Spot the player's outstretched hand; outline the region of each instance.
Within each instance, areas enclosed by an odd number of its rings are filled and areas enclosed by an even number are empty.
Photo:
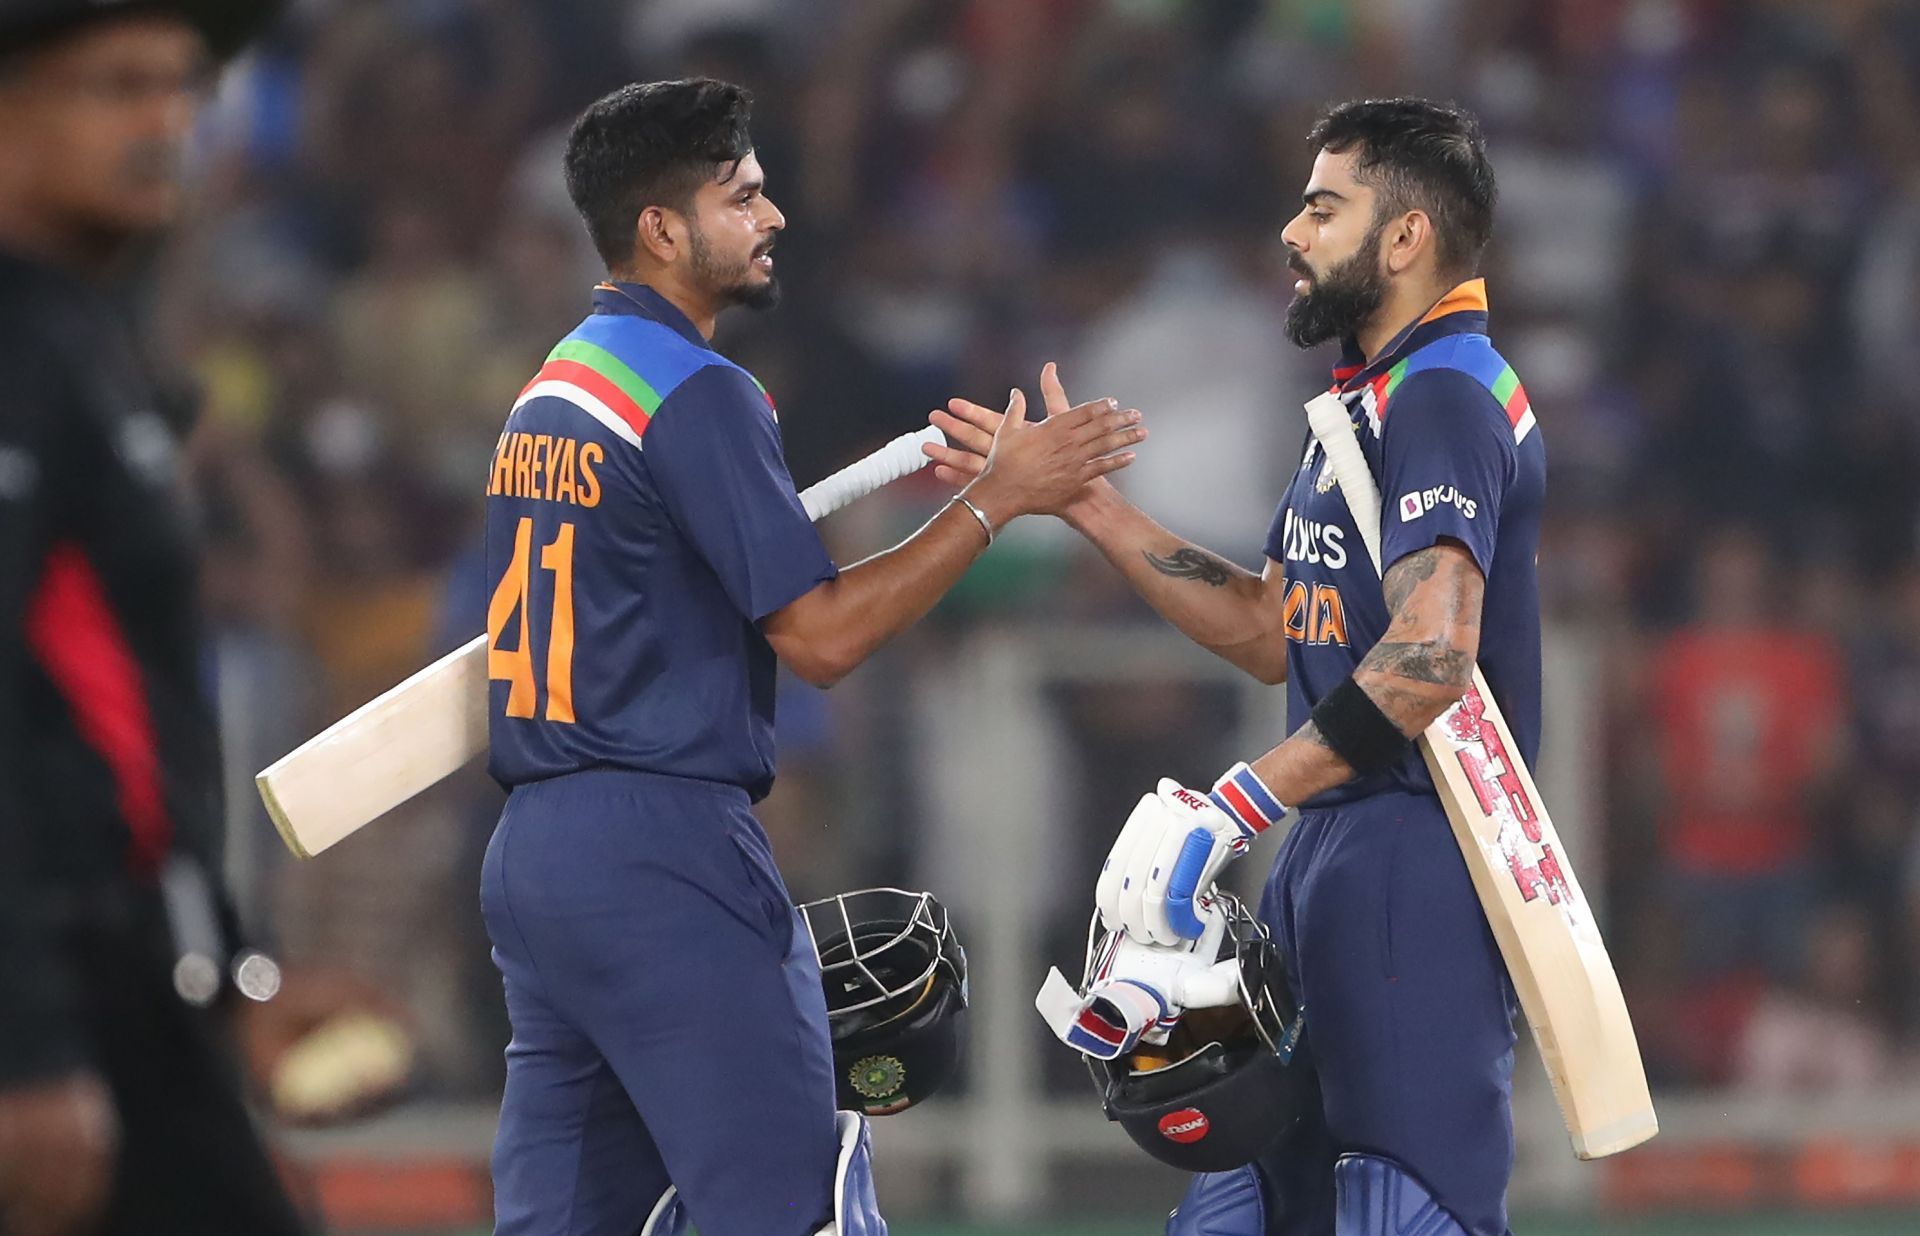
[[[989,513],[996,524],[1021,513],[1059,513],[1135,458],[1130,449],[1148,436],[1137,410],[1120,410],[1113,400],[1097,400],[1076,406],[1069,405],[1055,365],[1050,362],[1041,373],[1041,388],[1048,417],[1036,426],[1025,420],[1025,395],[1015,389],[1004,413],[959,398],[951,401],[947,410],[932,413],[929,420],[947,435],[950,444],[923,448],[936,464],[936,475],[946,483],[966,487],[969,498],[984,507],[994,501],[1025,502],[1016,509]]]
[[[1156,792],[1143,796],[1121,830],[1096,883],[1096,906],[1109,931],[1123,931],[1133,940],[1162,945],[1173,945],[1201,935],[1205,922],[1195,908],[1196,899],[1209,892],[1224,865],[1247,850],[1255,834],[1203,793],[1191,790],[1168,778],[1160,779]]]
[[[92,1229],[110,1196],[118,1147],[118,1120],[107,1086],[94,1074],[82,1072],[63,1078],[0,1090],[0,1219],[14,1236],[77,1236]]]

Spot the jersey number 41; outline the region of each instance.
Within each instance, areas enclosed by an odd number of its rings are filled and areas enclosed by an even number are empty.
[[[532,599],[532,517],[521,517],[516,527],[512,558],[489,600],[487,626],[487,669],[489,680],[504,680],[510,684],[505,716],[530,719],[536,715],[536,689],[529,616]],[[545,720],[575,723],[572,688],[572,665],[575,634],[573,596],[573,556],[575,524],[562,521],[554,540],[540,549],[540,567],[555,576],[547,644]],[[517,647],[501,647],[502,635],[517,613]]]

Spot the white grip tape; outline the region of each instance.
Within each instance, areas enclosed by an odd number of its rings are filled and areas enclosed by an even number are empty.
[[[1329,391],[1304,405],[1311,430],[1325,454],[1378,574],[1381,563],[1381,504],[1380,493],[1369,468],[1344,401]]]
[[[916,432],[901,435],[869,455],[815,484],[798,495],[808,519],[816,521],[883,486],[917,471],[931,462],[921,449],[925,444],[944,444],[944,436],[939,429],[929,426]]]

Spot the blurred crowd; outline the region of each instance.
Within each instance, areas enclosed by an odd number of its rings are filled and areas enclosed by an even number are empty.
[[[790,225],[779,245],[783,308],[723,319],[721,341],[777,398],[794,476],[804,486],[959,394],[994,403],[1056,358],[1077,397],[1108,393],[1145,410],[1156,433],[1124,484],[1163,523],[1252,564],[1305,432],[1298,410],[1331,361],[1284,345],[1278,233],[1305,182],[1307,126],[1328,101],[1395,92],[1453,97],[1481,114],[1503,190],[1488,274],[1495,340],[1524,376],[1550,450],[1550,521],[1540,560],[1550,628],[1601,655],[1601,698],[1577,701],[1603,754],[1608,927],[1656,1079],[1668,1085],[1866,1089],[1907,1075],[1920,1030],[1920,485],[1920,31],[1920,4],[1862,0],[301,0],[278,34],[225,81],[202,142],[204,205],[165,258],[156,317],[206,395],[195,454],[214,546],[206,580],[250,913],[291,952],[347,961],[405,993],[418,1012],[435,1089],[481,1094],[493,1086],[503,1028],[474,908],[474,874],[497,798],[478,774],[316,864],[283,863],[248,797],[250,771],[481,628],[486,585],[474,552],[486,462],[513,394],[584,311],[596,270],[561,184],[558,153],[572,115],[625,80],[706,73],[752,87],[758,150]],[[911,841],[911,819],[843,841],[826,823],[887,794],[892,671],[871,670],[833,692],[783,695],[783,783],[766,810],[798,893],[883,868]],[[1062,532],[1010,536],[899,661],[980,624],[1143,623],[1148,616]],[[1144,768],[1194,732],[1206,699],[1107,694],[1066,700],[1088,779],[1118,781],[1116,826]],[[910,491],[900,511],[832,531],[855,555],[928,506]]]

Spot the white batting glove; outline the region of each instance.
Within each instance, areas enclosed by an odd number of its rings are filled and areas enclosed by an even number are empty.
[[[1055,967],[1036,998],[1036,1006],[1061,1042],[1095,1059],[1110,1060],[1129,1052],[1143,1040],[1164,1042],[1185,1009],[1224,1006],[1238,998],[1239,964],[1235,957],[1217,960],[1226,923],[1205,895],[1199,899],[1199,912],[1205,924],[1201,937],[1174,945],[1149,945],[1130,938],[1123,932],[1111,932],[1103,941],[1097,956],[1091,960],[1084,993],[1076,990]]]
[[[1124,931],[1135,941],[1169,945],[1201,936],[1205,925],[1195,910],[1195,897],[1210,890],[1225,864],[1246,851],[1253,839],[1283,815],[1286,809],[1243,762],[1224,774],[1211,794],[1204,795],[1163,777],[1155,794],[1143,796],[1116,838],[1096,885],[1096,905],[1109,931]]]

